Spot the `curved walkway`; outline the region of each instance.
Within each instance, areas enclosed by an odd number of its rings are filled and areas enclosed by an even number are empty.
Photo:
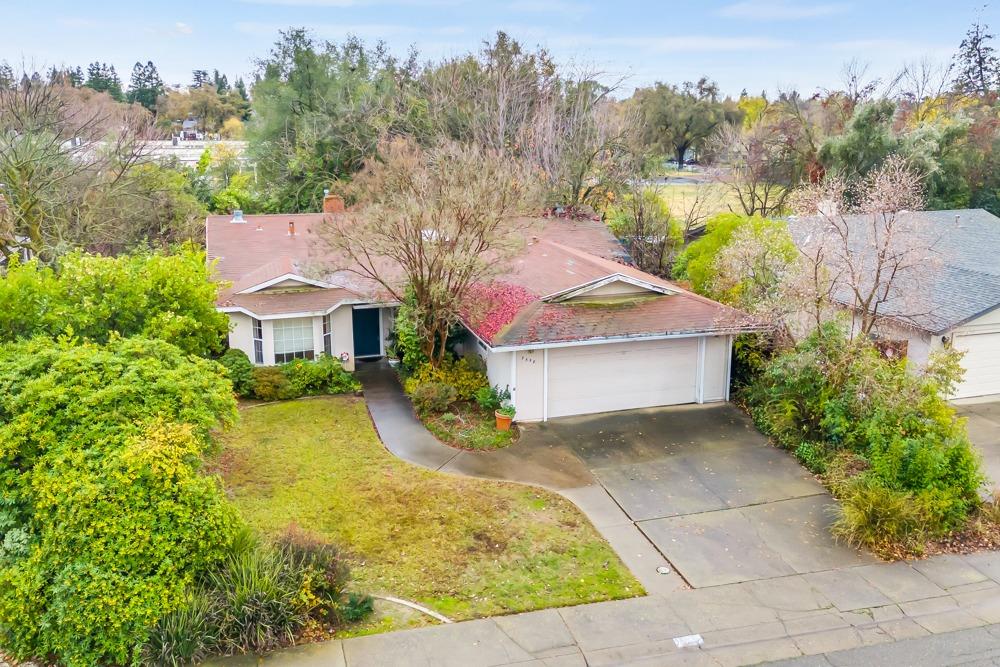
[[[533,485],[559,493],[571,501],[584,513],[649,593],[669,594],[687,587],[668,560],[655,547],[573,452],[557,441],[549,441],[537,427],[529,426],[533,444],[529,447],[514,447],[488,452],[477,452],[457,450],[438,441],[415,416],[411,403],[402,390],[396,372],[383,361],[359,366],[356,374],[363,386],[367,405],[377,432],[387,449],[400,458],[429,469],[458,475]],[[668,574],[658,573],[658,568],[668,568]]]

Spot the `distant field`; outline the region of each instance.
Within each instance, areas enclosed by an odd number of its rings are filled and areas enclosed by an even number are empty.
[[[659,184],[649,186],[655,189],[669,208],[673,217],[684,220],[693,209],[697,218],[703,220],[718,213],[734,211],[741,213],[742,209],[737,198],[723,186],[709,181],[699,183]]]

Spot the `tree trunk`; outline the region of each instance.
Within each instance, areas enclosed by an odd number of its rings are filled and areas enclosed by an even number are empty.
[[[684,167],[684,161],[687,150],[687,146],[676,146],[676,155],[678,166],[678,168],[682,170]]]

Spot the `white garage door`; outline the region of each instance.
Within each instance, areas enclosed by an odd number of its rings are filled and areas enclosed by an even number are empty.
[[[548,365],[549,381],[548,387],[549,417],[554,417],[695,402],[698,349],[698,338],[592,345],[550,349]]]
[[[983,333],[977,334],[956,335],[954,342],[955,348],[966,352],[961,362],[966,371],[965,377],[956,393],[956,398],[974,397],[1000,393],[1000,333]]]

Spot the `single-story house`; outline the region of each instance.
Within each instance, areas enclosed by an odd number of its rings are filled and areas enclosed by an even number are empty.
[[[728,400],[732,336],[759,328],[744,314],[621,263],[623,250],[601,221],[551,218],[539,222],[539,235],[529,241],[508,272],[486,285],[477,285],[465,309],[464,323],[468,331],[459,352],[480,358],[491,383],[510,390],[519,421],[540,421],[556,417],[655,406]],[[232,284],[221,292],[218,307],[231,318],[230,346],[244,350],[255,364],[267,365],[326,353],[339,357],[347,369],[355,370],[356,361],[383,357],[397,304],[374,284],[348,271],[318,274],[319,259],[310,231],[344,210],[334,201],[321,214],[210,216],[207,221],[207,249],[220,278]]]
[[[880,305],[875,331],[880,339],[905,342],[906,356],[917,365],[925,365],[931,352],[946,346],[965,352],[962,362],[966,375],[952,398],[967,398],[1000,394],[1000,218],[982,209],[907,212],[903,214],[915,222],[912,228],[925,237],[921,246],[934,250],[928,261],[927,275],[920,275],[921,286],[910,288],[922,290],[916,299],[894,299]],[[846,216],[847,223],[864,226],[864,219],[858,216]],[[800,229],[793,218],[790,225],[794,238],[801,238]]]

